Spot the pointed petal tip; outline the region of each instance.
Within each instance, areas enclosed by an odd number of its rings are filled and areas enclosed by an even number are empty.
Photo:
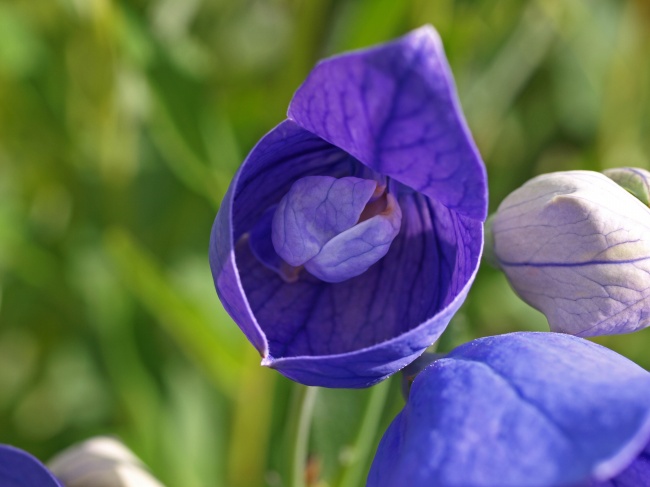
[[[442,41],[439,33],[432,24],[425,24],[407,33],[404,37],[410,36],[419,37],[430,37],[435,42],[442,45]]]
[[[371,47],[330,57],[319,62],[293,96],[286,116],[301,127],[345,151],[373,170],[388,176],[462,214],[484,221],[487,209],[486,171],[463,115],[452,75],[440,37],[432,26],[425,25],[397,39]]]

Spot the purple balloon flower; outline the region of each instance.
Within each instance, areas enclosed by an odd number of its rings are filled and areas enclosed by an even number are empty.
[[[362,387],[372,385],[408,364],[437,339],[464,299],[478,267],[483,238],[482,225],[486,211],[486,179],[484,167],[462,115],[450,71],[437,33],[428,25],[387,44],[330,58],[319,63],[296,93],[288,109],[288,118],[260,140],[237,173],[218,213],[211,236],[210,259],[216,289],[226,309],[263,357],[262,363],[301,383],[331,387]]]
[[[8,445],[0,445],[0,485],[3,487],[64,487],[40,461],[28,453],[24,451]]]
[[[650,483],[650,373],[620,355],[586,340],[569,335],[550,333],[515,333],[476,340],[457,348],[446,357],[435,361],[414,380],[405,409],[395,418],[382,439],[369,474],[368,487],[393,487],[399,485],[415,487],[606,487],[647,487]]]

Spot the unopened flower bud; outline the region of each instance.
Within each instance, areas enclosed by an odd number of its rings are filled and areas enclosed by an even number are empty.
[[[502,203],[491,221],[490,235],[493,259],[504,272],[513,288],[522,299],[545,314],[552,330],[582,336],[628,333],[650,325],[650,210],[643,202],[605,175],[589,171],[572,171],[547,174],[534,178],[508,196]]]
[[[96,437],[66,449],[49,462],[48,467],[55,476],[67,487],[164,487],[161,483],[154,478],[136,456],[118,440],[108,437]]]

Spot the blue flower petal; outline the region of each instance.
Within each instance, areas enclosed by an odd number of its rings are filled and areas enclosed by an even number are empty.
[[[362,275],[337,284],[324,283],[314,278],[305,278],[289,284],[257,261],[245,245],[238,249],[238,264],[241,281],[252,310],[270,345],[270,352],[263,362],[293,379],[307,384],[334,387],[360,387],[370,385],[401,369],[438,338],[464,299],[475,272],[482,242],[482,225],[474,220],[459,216],[417,194],[407,194],[400,197],[400,205],[403,211],[402,230],[393,242],[387,255]]]
[[[642,453],[622,472],[612,479],[602,482],[595,481],[589,484],[589,487],[646,487],[650,486],[650,443]]]
[[[289,191],[282,199],[276,210],[273,225],[273,244],[279,255],[290,265],[299,266],[316,256],[327,242],[339,234],[351,228],[357,223],[362,212],[375,191],[377,184],[372,180],[350,177],[340,179],[329,176],[308,176],[295,182]]]
[[[41,462],[31,455],[24,451],[8,445],[0,445],[0,485],[3,487],[63,487],[61,483],[57,480]]]
[[[430,26],[424,26],[394,41],[372,48],[340,55],[320,62],[294,96],[288,111],[288,117],[304,128],[346,151],[376,172],[386,175],[464,215],[483,220],[487,210],[484,166],[466,125],[455,90],[453,79],[437,32]]]
[[[259,261],[268,268],[274,271],[287,280],[292,282],[298,279],[298,269],[291,268],[277,253],[272,242],[272,223],[277,207],[273,206],[264,213],[251,229],[248,235],[250,250]]]
[[[297,179],[315,174],[348,175],[358,163],[346,153],[299,127],[291,121],[285,121],[276,127],[257,144],[233,180],[219,210],[212,229],[210,244],[210,262],[217,292],[225,308],[263,357],[268,354],[267,341],[254,316],[242,287],[235,256],[235,244],[251,231],[269,209],[276,205]]]
[[[305,263],[305,268],[313,275],[327,282],[341,282],[361,274],[387,254],[392,242],[399,233],[401,226],[402,212],[393,194],[386,194],[386,208],[380,213],[358,224],[328,241],[314,258]]]
[[[475,340],[456,349],[446,358],[435,361],[415,379],[405,408],[392,423],[382,439],[369,476],[368,487],[407,485],[411,487],[452,487],[551,487],[587,485],[591,482],[610,480],[631,465],[650,440],[650,374],[625,358],[603,347],[573,336],[553,333],[517,333]]]

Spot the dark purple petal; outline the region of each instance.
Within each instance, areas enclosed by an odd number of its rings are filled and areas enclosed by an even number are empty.
[[[591,480],[601,481],[615,477],[634,461],[650,439],[650,374],[627,359],[603,347],[573,336],[553,333],[517,333],[475,340],[454,350],[448,357],[435,361],[414,380],[406,407],[392,423],[380,443],[368,480],[369,487],[404,485],[412,487],[551,487],[588,485]]]
[[[57,480],[41,462],[27,452],[8,445],[0,445],[0,485],[3,487],[63,487],[61,483]]]
[[[217,216],[211,237],[210,258],[215,285],[225,308],[263,356],[263,363],[302,383],[335,387],[362,387],[374,384],[408,364],[437,339],[465,297],[477,270],[483,239],[482,221],[486,206],[485,171],[462,117],[448,67],[438,37],[431,28],[422,28],[391,44],[335,58],[320,64],[296,95],[289,112],[291,117],[266,135],[251,152],[234,179]],[[379,212],[371,197],[355,225],[331,237],[329,222],[321,236],[308,225],[309,217],[294,224],[286,239],[287,219],[268,225],[271,209],[291,204],[281,202],[296,182],[311,176],[365,179],[389,189],[385,207]],[[318,106],[320,123],[326,105],[336,117],[326,120],[326,132],[310,124],[311,108]],[[342,103],[349,118],[336,129]],[[327,90],[333,86],[337,91],[347,89],[345,96],[331,97]],[[273,246],[273,233],[282,236]],[[313,238],[317,246],[302,245]],[[354,216],[357,207],[343,211]],[[324,83],[331,74],[331,85]]]
[[[285,121],[276,127],[257,144],[233,180],[219,210],[212,230],[210,246],[210,262],[217,292],[225,308],[263,357],[268,354],[267,341],[252,312],[241,284],[239,272],[235,259],[235,242],[240,242],[242,236],[249,233],[260,220],[266,211],[278,203],[298,178],[316,174],[343,175],[348,174],[359,164],[347,154],[289,121]]]
[[[486,213],[486,176],[482,162],[465,122],[456,93],[452,77],[439,36],[431,26],[425,26],[387,44],[330,58],[319,63],[296,93],[289,108],[288,116],[304,128],[346,151],[376,172],[388,176],[462,214],[483,220]]]
[[[482,224],[473,220],[456,214],[416,193],[409,192],[400,196],[399,203],[403,211],[402,228],[385,257],[360,276],[335,284],[325,283],[306,274],[298,282],[288,283],[258,261],[250,251],[250,246],[242,242],[237,248],[237,265],[244,293],[262,333],[271,349],[263,362],[293,379],[307,384],[334,387],[359,387],[371,385],[405,366],[438,338],[464,299],[476,270],[482,243]]]
[[[276,205],[296,180],[314,174],[323,174],[337,177],[354,176],[364,173],[360,164],[347,154],[287,120],[260,141],[244,163],[228,191],[213,227],[210,259],[217,290],[228,312],[263,356],[263,363],[300,382],[333,387],[363,387],[377,382],[405,366],[436,340],[464,299],[477,268],[482,244],[482,224],[408,189],[395,190],[403,213],[401,230],[386,256],[362,275],[337,284],[325,283],[304,273],[297,282],[289,283],[255,257],[247,237],[267,209]]]
[[[277,253],[272,243],[272,221],[277,207],[273,206],[263,214],[257,222],[249,232],[249,244],[252,252],[256,258],[268,268],[289,280],[294,280],[298,277],[295,275],[291,278],[287,275],[287,271],[295,274],[295,271],[288,269],[290,267]]]

